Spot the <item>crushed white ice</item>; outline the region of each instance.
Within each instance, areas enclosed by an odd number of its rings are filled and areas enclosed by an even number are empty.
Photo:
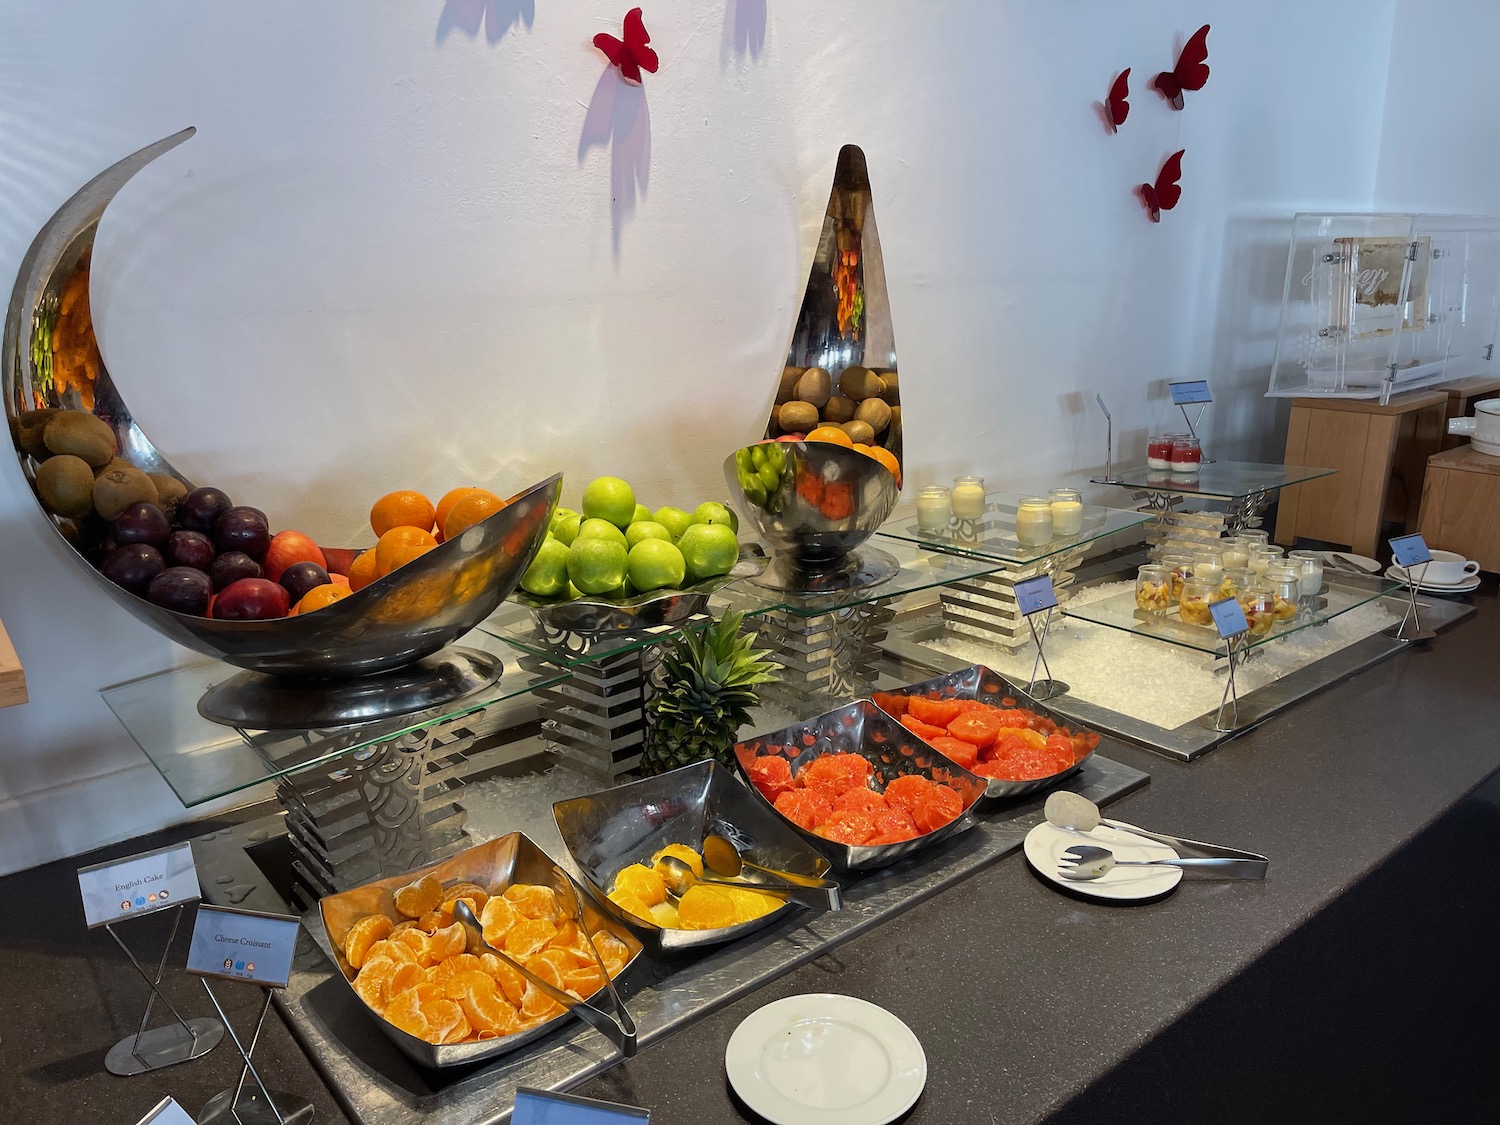
[[[1143,638],[1126,631],[1056,615],[1047,640],[1046,655],[1053,677],[1069,684],[1071,696],[1170,730],[1218,707],[1226,684],[1223,675],[1211,674],[1215,661],[1206,653]],[[1256,648],[1235,677],[1242,696],[1396,623],[1400,619],[1376,601],[1339,615],[1325,625],[1306,628]],[[951,635],[927,643],[936,650],[967,661],[984,664],[1023,683],[1030,677],[1036,650],[1030,642],[1014,651]],[[1077,590],[1073,603],[1082,604],[1133,590],[1133,582],[1115,582]]]
[[[468,811],[467,831],[475,844],[484,843],[500,835],[520,830],[557,862],[565,862],[567,853],[552,813],[553,802],[581,796],[605,788],[598,781],[558,763],[541,772],[497,777],[467,784],[460,801]]]

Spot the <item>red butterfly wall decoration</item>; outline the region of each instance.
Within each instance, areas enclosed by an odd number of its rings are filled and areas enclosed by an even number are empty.
[[[1155,77],[1153,84],[1174,109],[1180,110],[1184,108],[1183,91],[1201,91],[1209,77],[1210,69],[1207,64],[1208,52],[1206,40],[1211,26],[1204,24],[1186,43],[1173,70],[1161,72]]]
[[[1186,150],[1177,150],[1163,165],[1154,184],[1142,183],[1138,189],[1141,198],[1146,207],[1153,222],[1160,222],[1161,211],[1174,209],[1181,197],[1182,191],[1179,181],[1182,173],[1181,161]]]
[[[1124,123],[1130,111],[1130,106],[1127,99],[1129,94],[1128,81],[1131,69],[1127,67],[1120,74],[1111,87],[1106,104],[1106,119],[1112,133],[1117,132],[1120,125]]]
[[[649,47],[650,37],[644,27],[641,8],[637,7],[630,10],[623,19],[623,41],[605,33],[599,33],[593,39],[594,46],[604,53],[611,63],[617,67],[625,80],[640,85],[642,71],[656,73],[659,63],[657,52]]]

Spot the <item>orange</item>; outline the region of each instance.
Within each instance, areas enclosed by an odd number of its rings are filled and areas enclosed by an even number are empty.
[[[502,894],[505,899],[510,901],[523,916],[530,919],[556,919],[560,914],[555,894],[550,888],[532,884],[511,884]]]
[[[550,921],[525,919],[516,923],[507,934],[503,947],[505,952],[514,958],[528,957],[540,950],[555,935],[556,929]]]
[[[819,426],[808,433],[806,438],[807,442],[822,442],[838,444],[848,448],[853,448],[853,441],[845,431],[835,426]]]
[[[503,509],[507,502],[492,492],[480,489],[474,491],[456,501],[452,506],[443,525],[444,541],[456,538],[475,524]]]
[[[383,577],[437,546],[437,541],[429,532],[411,527],[401,526],[390,529],[382,535],[375,548],[377,576]]]
[[[527,958],[524,963],[525,968],[542,980],[556,988],[562,988],[562,973],[554,962],[538,955]]]
[[[564,975],[565,990],[581,999],[587,999],[603,986],[603,977],[597,967],[587,967],[572,970]]]
[[[351,594],[351,589],[331,583],[316,587],[307,593],[298,603],[293,612],[299,614],[314,611],[325,607]]]
[[[442,496],[437,505],[435,515],[436,535],[440,543],[446,540],[445,531],[447,520],[454,506],[461,500],[470,495],[485,491],[476,487],[460,487],[449,491]]]
[[[606,931],[600,931],[593,935],[594,945],[612,977],[618,974],[630,958],[630,949],[620,938]]]
[[[461,922],[453,922],[452,924],[435,932],[432,936],[432,954],[436,960],[441,961],[465,952],[467,947],[467,930]]]
[[[396,890],[393,895],[393,901],[396,909],[404,916],[410,918],[420,918],[423,914],[437,909],[442,900],[443,890],[441,883],[430,873]]]
[[[436,983],[442,983],[457,975],[465,972],[482,971],[478,957],[468,953],[461,953],[444,959],[429,973],[429,979]],[[458,999],[449,992],[449,999]]]
[[[540,1021],[548,1020],[563,1012],[563,1007],[534,985],[528,984],[521,1008],[522,1015],[529,1019]]]
[[[482,1032],[488,1031],[498,1035],[508,1034],[516,1030],[519,1022],[517,1009],[502,995],[492,979],[483,974],[465,974],[465,984],[469,986],[464,993],[456,998],[472,1026]]]
[[[483,938],[491,947],[503,944],[506,934],[522,917],[511,902],[502,896],[495,896],[488,899],[479,914]]]
[[[528,982],[513,965],[492,953],[485,953],[480,956],[481,968],[493,978],[503,994],[512,1005],[520,1007]]]
[[[869,454],[889,470],[899,483],[901,479],[901,470],[899,461],[893,453],[883,447],[876,446],[870,449]]]
[[[360,553],[350,565],[348,579],[351,590],[356,592],[375,581],[379,576],[377,572],[376,548],[370,548]]]
[[[434,526],[435,510],[430,500],[420,493],[410,490],[402,490],[389,493],[377,500],[370,510],[371,526],[377,536],[383,536],[392,529],[398,527],[412,527],[428,533]]]
[[[427,970],[416,964],[403,964],[389,975],[387,990],[387,995],[392,998],[411,990],[428,981]]]
[[[390,959],[398,963],[416,963],[416,955],[410,947],[399,941],[393,940],[384,940],[376,942],[367,952],[365,959],[367,963],[381,958]]]
[[[428,1021],[423,1011],[415,990],[410,990],[395,997],[384,1013],[385,1018],[399,1029],[417,1038],[427,1040],[429,1036]]]
[[[344,949],[346,957],[352,967],[358,969],[364,964],[373,945],[389,936],[392,931],[392,922],[384,915],[372,914],[361,918],[352,926],[345,938]]]

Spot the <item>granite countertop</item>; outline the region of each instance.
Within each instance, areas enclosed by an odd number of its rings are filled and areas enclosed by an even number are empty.
[[[1349,1120],[1360,1106],[1376,1120],[1418,1120],[1439,1106],[1482,1120],[1500,1118],[1500,1042],[1491,1016],[1500,994],[1490,955],[1500,904],[1492,880],[1477,892],[1445,862],[1500,826],[1500,721],[1500,613],[1492,582],[1475,595],[1480,612],[1431,644],[1366,670],[1189,765],[1133,749],[1113,756],[1152,775],[1151,785],[1110,807],[1116,818],[1267,853],[1272,867],[1264,884],[1188,879],[1168,898],[1144,905],[1112,906],[1058,892],[1015,855],[622,1064],[575,1092],[648,1106],[654,1125],[751,1121],[723,1079],[723,1049],[737,1022],[768,1000],[803,992],[845,992],[883,1005],[907,1022],[923,1042],[929,1065],[928,1089],[904,1120],[912,1123],[1125,1120]],[[82,932],[71,860],[0,880],[6,903],[54,902],[44,927],[35,912],[9,910],[1,921],[0,1121],[132,1123],[170,1091],[194,1113],[237,1074],[227,1049],[192,1064],[128,1080],[103,1073],[103,1051],[135,1027],[145,988],[105,934]],[[312,1096],[321,1123],[346,1120],[278,1022],[258,1055],[273,1086]],[[175,981],[170,988],[198,1015],[207,1004],[196,982]],[[1436,1088],[1423,1069],[1459,1063]],[[125,854],[147,843],[138,841],[99,854]],[[150,842],[203,832],[200,824]]]

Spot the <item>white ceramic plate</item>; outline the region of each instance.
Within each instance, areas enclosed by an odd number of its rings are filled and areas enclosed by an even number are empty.
[[[777,1000],[751,1014],[737,1027],[726,1046],[725,1065],[730,1084],[750,1109],[775,1125],[885,1125],[906,1112],[917,1100],[926,1084],[927,1068],[924,1050],[910,1028],[887,1010],[863,1000],[838,994],[804,994]]]
[[[1481,581],[1477,574],[1456,584],[1442,584],[1424,581],[1416,586],[1420,592],[1432,594],[1452,594],[1467,593],[1477,589]],[[1385,577],[1398,582],[1407,583],[1408,577],[1404,569],[1393,564],[1385,570]]]
[[[1116,867],[1097,880],[1073,880],[1062,877],[1058,872],[1061,857],[1069,848],[1094,842],[1114,853],[1117,860],[1152,860],[1180,858],[1170,846],[1103,825],[1087,833],[1064,830],[1044,821],[1029,831],[1024,843],[1024,852],[1031,865],[1043,876],[1068,890],[1095,897],[1118,900],[1135,900],[1153,898],[1173,889],[1182,879],[1183,869],[1171,866],[1151,867]]]
[[[1330,551],[1318,552],[1328,569],[1348,569],[1347,564],[1333,558],[1336,553],[1350,563],[1372,575],[1379,573],[1381,569],[1379,562],[1375,559],[1345,551],[1340,552]]]

